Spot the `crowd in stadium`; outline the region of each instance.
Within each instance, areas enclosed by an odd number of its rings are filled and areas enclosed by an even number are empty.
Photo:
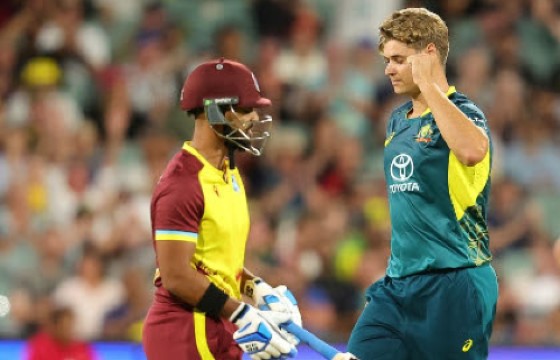
[[[262,158],[238,153],[237,163],[245,177],[252,219],[245,265],[272,284],[286,284],[298,299],[305,327],[326,340],[344,343],[364,304],[363,290],[385,273],[391,229],[383,175],[383,147],[388,111],[404,99],[395,96],[383,73],[384,64],[377,51],[377,25],[392,11],[407,6],[424,6],[440,14],[450,27],[451,50],[447,66],[451,83],[483,108],[492,130],[494,152],[489,220],[493,263],[499,275],[500,295],[492,343],[503,345],[560,345],[560,153],[560,4],[554,0],[377,1],[373,0],[186,0],[51,0],[7,0],[0,5],[0,294],[10,298],[11,314],[0,318],[0,338],[29,338],[45,327],[54,309],[71,309],[75,337],[86,340],[140,340],[142,321],[151,300],[155,265],[149,214],[152,189],[169,159],[191,135],[193,125],[177,106],[183,78],[201,61],[222,56],[248,64],[254,69],[263,93],[272,100],[273,133]]]

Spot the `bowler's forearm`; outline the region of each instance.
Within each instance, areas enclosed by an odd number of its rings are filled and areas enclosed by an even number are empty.
[[[450,149],[461,162],[466,165],[471,166],[483,160],[488,150],[488,139],[485,133],[468,119],[466,115],[449,100],[444,92],[432,83],[419,85],[420,90],[430,108],[441,134],[446,142]]]

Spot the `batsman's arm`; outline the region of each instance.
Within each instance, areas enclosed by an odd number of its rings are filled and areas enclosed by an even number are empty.
[[[170,292],[185,302],[195,307],[200,311],[213,318],[223,317],[234,323],[239,328],[232,336],[239,346],[254,359],[283,358],[294,357],[297,353],[295,346],[282,334],[278,324],[289,320],[289,314],[270,312],[264,315],[258,310],[247,304],[230,297],[191,266],[187,266],[194,255],[196,247],[195,242],[181,241],[161,241],[156,241],[162,285]]]

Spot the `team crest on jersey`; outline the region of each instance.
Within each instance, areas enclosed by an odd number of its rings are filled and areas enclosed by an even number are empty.
[[[232,183],[233,189],[235,192],[239,192],[240,188],[234,175],[232,175]]]
[[[416,137],[416,141],[420,143],[428,143],[432,141],[433,130],[432,129],[430,123],[422,127],[421,127],[421,128]]]

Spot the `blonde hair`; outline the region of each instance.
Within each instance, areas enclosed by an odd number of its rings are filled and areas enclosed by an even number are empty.
[[[419,50],[426,48],[428,44],[433,43],[440,54],[442,64],[446,63],[449,50],[448,27],[440,16],[424,8],[407,8],[395,12],[380,25],[379,29],[380,33],[379,38],[379,50],[382,51],[386,43],[391,40],[395,40],[406,44],[414,49]]]

